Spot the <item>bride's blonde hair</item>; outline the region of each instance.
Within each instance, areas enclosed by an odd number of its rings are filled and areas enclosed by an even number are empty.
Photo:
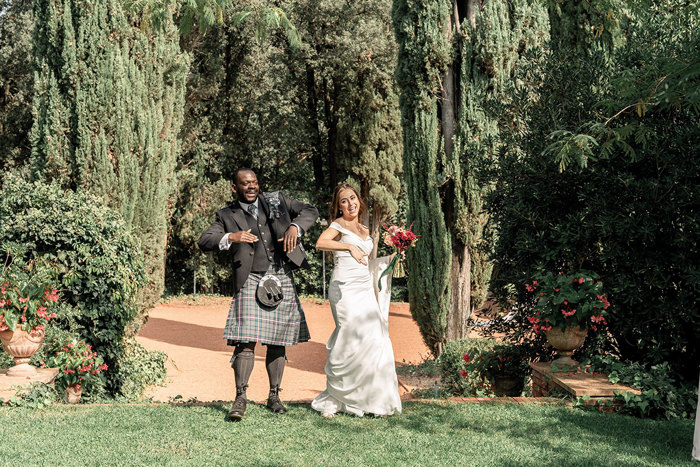
[[[338,218],[342,217],[342,214],[340,210],[340,198],[339,196],[341,191],[348,189],[353,191],[357,197],[359,205],[358,218],[361,219],[364,212],[366,208],[365,204],[363,200],[357,191],[354,187],[347,183],[342,183],[337,185],[333,193],[332,201],[331,201],[329,213],[329,224]]]

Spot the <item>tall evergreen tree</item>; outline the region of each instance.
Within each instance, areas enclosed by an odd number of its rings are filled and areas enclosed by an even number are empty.
[[[7,170],[11,168],[24,166],[28,162],[30,153],[29,133],[32,122],[31,109],[33,72],[31,55],[33,22],[32,7],[32,0],[0,0],[0,170]]]
[[[364,223],[369,226],[375,244],[370,257],[376,257],[381,225],[398,210],[398,199],[401,189],[402,155],[402,139],[397,85],[394,76],[397,59],[397,46],[391,29],[390,0],[371,0],[355,3],[357,10],[348,13],[353,20],[343,25],[338,57],[345,65],[334,70],[334,80],[340,88],[336,105],[338,109],[337,150],[340,173],[355,181],[360,190],[360,194],[370,208],[365,213]]]
[[[491,269],[479,247],[482,231],[487,219],[482,210],[482,198],[487,187],[480,185],[476,169],[494,156],[498,148],[498,121],[485,110],[483,102],[500,94],[500,83],[511,78],[513,69],[528,51],[546,41],[548,28],[546,10],[534,0],[512,0],[480,3],[474,0],[456,1],[420,1],[394,0],[394,22],[400,50],[398,76],[402,92],[401,102],[404,131],[404,166],[409,204],[409,218],[422,235],[421,246],[410,251],[409,296],[413,315],[418,322],[425,340],[432,351],[438,354],[444,341],[466,337],[468,319],[473,309],[483,300]]]
[[[35,178],[58,179],[65,188],[88,191],[101,197],[108,206],[117,209],[141,240],[151,283],[145,297],[151,301],[162,294],[164,279],[164,255],[168,222],[175,185],[174,170],[179,147],[178,134],[182,122],[185,82],[188,58],[180,49],[178,34],[171,17],[162,31],[147,34],[143,32],[138,21],[128,16],[119,0],[101,0],[90,2],[83,0],[36,0],[34,8],[36,23],[34,38],[35,68],[34,122],[31,133],[32,153],[31,157],[32,173]]]

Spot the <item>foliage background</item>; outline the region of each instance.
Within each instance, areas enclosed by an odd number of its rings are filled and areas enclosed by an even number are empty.
[[[365,221],[376,237],[383,220],[412,221],[423,240],[409,254],[410,278],[395,281],[394,294],[404,299],[411,289],[412,311],[435,354],[460,333],[447,330],[451,321],[466,326],[466,318],[489,293],[512,318],[494,328],[516,342],[529,342],[534,359],[551,356],[543,338],[530,336],[524,317],[531,307],[523,285],[541,271],[590,269],[602,277],[611,301],[610,338],[591,336],[581,353],[607,352],[647,370],[666,361],[680,382],[696,381],[700,349],[700,313],[694,305],[700,286],[699,222],[700,76],[697,1],[664,0],[659,2],[498,0],[476,9],[473,24],[462,7],[483,2],[457,2],[461,30],[446,38],[454,3],[445,1],[362,0],[343,5],[328,0],[227,2],[156,2],[96,1],[92,10],[85,1],[0,0],[0,170],[12,173],[3,185],[1,240],[22,242],[57,264],[75,316],[61,325],[86,337],[118,367],[125,334],[147,297],[192,291],[195,274],[199,292],[231,294],[227,255],[205,255],[196,250],[196,239],[231,196],[230,177],[238,166],[255,168],[265,190],[285,190],[290,196],[314,203],[324,215],[334,185],[348,179],[372,205]],[[309,247],[312,269],[297,274],[300,293],[321,294],[321,253]],[[453,72],[454,140],[444,138],[445,73]],[[460,307],[453,291],[469,285],[469,306]],[[146,252],[149,287],[144,288],[138,248]],[[42,180],[61,179],[62,186],[26,183],[31,171]],[[295,36],[283,20],[266,21],[281,10],[296,28]],[[318,223],[304,240],[311,247],[322,228]],[[72,23],[84,28],[77,42],[70,41]],[[111,248],[124,253],[123,263],[113,263]],[[115,239],[110,248],[98,239],[101,234]],[[125,383],[113,379],[108,385],[113,392]],[[93,27],[108,16],[110,28]],[[62,7],[46,17],[49,6]]]
[[[46,185],[38,182],[28,182],[17,176],[5,176],[0,193],[0,242],[6,254],[10,254],[15,262],[41,264],[52,272],[61,299],[62,313],[52,324],[67,333],[76,335],[90,344],[109,366],[110,370],[107,374],[107,390],[114,395],[120,391],[122,382],[119,375],[121,358],[124,351],[124,337],[134,331],[132,322],[143,306],[139,298],[140,288],[145,285],[143,259],[137,239],[131,234],[120,215],[86,194],[65,191],[56,183]]]
[[[700,139],[698,37],[696,28],[683,34],[681,25],[697,25],[698,14],[683,3],[670,1],[649,10],[624,10],[620,4],[616,10],[589,10],[575,12],[608,33],[572,39],[564,33],[578,23],[555,21],[559,39],[569,37],[569,41],[552,42],[551,50],[540,51],[531,65],[521,68],[512,85],[513,105],[493,105],[496,112],[509,115],[514,123],[500,158],[491,173],[496,186],[487,208],[492,216],[492,258],[499,274],[492,281],[493,290],[502,303],[516,306],[517,318],[500,328],[509,331],[514,340],[530,339],[524,317],[530,310],[524,285],[542,271],[576,271],[583,268],[599,273],[611,302],[609,330],[613,341],[588,341],[590,351],[612,350],[624,359],[652,365],[666,361],[689,381],[697,379],[700,344],[700,315],[694,303],[700,283],[697,235],[700,167],[698,158]],[[534,91],[516,85],[525,79],[536,80]],[[544,338],[534,345],[544,352]]]

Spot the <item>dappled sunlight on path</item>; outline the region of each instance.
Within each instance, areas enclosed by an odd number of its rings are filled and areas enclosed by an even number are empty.
[[[191,304],[175,301],[157,306],[149,311],[149,319],[136,338],[149,350],[160,350],[168,355],[168,374],[170,381],[167,386],[155,388],[148,393],[157,401],[167,401],[179,395],[186,400],[194,398],[200,401],[231,400],[235,397],[234,375],[229,362],[233,350],[221,339],[230,303],[230,298],[203,298],[200,303]],[[314,299],[301,299],[311,335],[311,341],[288,348],[288,362],[282,384],[282,400],[308,401],[325,389],[325,376],[324,369],[327,353],[325,345],[334,328],[329,303]],[[408,303],[392,303],[389,318],[389,328],[396,363],[420,363],[429,353],[422,340],[416,324],[410,316]],[[269,386],[265,369],[265,346],[257,345],[255,350],[256,364],[251,377],[248,397],[255,401],[262,401],[266,399]]]

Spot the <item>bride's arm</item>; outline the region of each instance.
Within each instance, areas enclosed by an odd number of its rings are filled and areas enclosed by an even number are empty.
[[[340,237],[340,232],[332,227],[329,227],[320,235],[315,246],[317,249],[325,251],[348,251],[355,260],[362,264],[367,264],[364,254],[354,245],[337,241]]]

